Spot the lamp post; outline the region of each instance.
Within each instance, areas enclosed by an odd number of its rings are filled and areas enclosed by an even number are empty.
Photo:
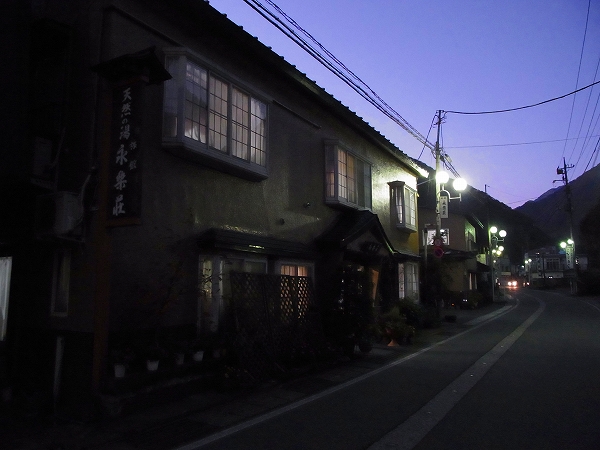
[[[461,199],[461,192],[465,190],[467,186],[466,180],[460,178],[456,178],[453,183],[454,190],[460,193],[457,197],[451,197],[450,193],[445,189],[445,185],[449,180],[449,176],[445,171],[441,170],[441,165],[442,161],[446,162],[447,156],[442,153],[440,146],[440,139],[442,120],[442,110],[437,110],[437,135],[435,147],[435,156],[436,162],[435,171],[436,191],[435,189],[436,201],[436,214],[434,246],[434,255],[439,259],[443,254],[442,244],[444,243],[441,232],[441,218],[448,218],[448,204],[451,199]],[[439,317],[441,305],[441,298],[436,298],[436,309]],[[438,291],[438,296],[441,292],[442,291]]]
[[[507,234],[506,230],[500,230],[495,226],[489,227],[490,247],[489,251],[490,263],[491,277],[492,301],[493,303],[495,300],[495,289],[494,266],[495,262],[493,258],[501,255],[504,248],[503,246],[498,246],[498,243],[503,242]]]
[[[574,262],[575,254],[575,242],[571,238],[566,241],[560,242],[560,247],[565,250],[566,258],[566,268],[568,271],[570,287],[571,294],[577,293],[577,283],[573,281],[573,277],[570,270],[575,269],[575,260]]]
[[[441,218],[448,218],[448,204],[450,200],[461,199],[461,192],[465,190],[467,186],[467,182],[461,178],[456,178],[453,182],[453,189],[460,194],[456,197],[451,197],[450,193],[445,189],[445,185],[449,180],[449,176],[447,172],[441,170],[442,154],[440,146],[440,135],[442,120],[442,111],[438,109],[437,116],[437,136],[435,148],[436,165],[435,169],[436,189],[436,238],[441,238]]]

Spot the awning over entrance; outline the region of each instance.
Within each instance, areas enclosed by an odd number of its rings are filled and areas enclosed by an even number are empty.
[[[443,258],[446,260],[459,261],[464,261],[476,258],[477,253],[475,252],[466,251],[453,249],[445,249]]]
[[[348,211],[341,214],[330,228],[319,237],[316,240],[317,245],[322,248],[356,251],[371,256],[391,256],[399,261],[414,260],[420,259],[420,256],[412,252],[398,251],[394,248],[379,220],[377,215],[365,210],[366,211]]]
[[[477,262],[476,266],[478,274],[479,273],[485,272],[489,272],[491,271],[489,266],[488,265]]]
[[[237,251],[301,259],[311,259],[315,257],[315,252],[309,245],[297,242],[282,240],[269,237],[236,231],[213,228],[208,230],[199,237],[197,242],[200,247],[204,249]]]

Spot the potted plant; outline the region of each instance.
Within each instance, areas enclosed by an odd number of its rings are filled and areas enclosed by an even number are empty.
[[[205,355],[206,347],[206,340],[202,337],[198,337],[190,341],[189,346],[189,353],[191,356],[192,360],[196,362],[200,362],[204,359]]]
[[[115,378],[123,378],[125,375],[127,369],[131,363],[134,359],[134,353],[130,346],[126,346],[114,348],[110,353],[110,359],[113,366]]]
[[[190,346],[188,342],[184,340],[175,340],[170,342],[168,347],[170,354],[173,358],[175,365],[180,366],[184,364],[186,354],[189,354]]]
[[[158,368],[160,360],[166,356],[166,353],[164,349],[156,344],[153,344],[146,349],[145,354],[146,366],[148,371],[156,371]]]
[[[399,306],[394,306],[387,312],[381,316],[380,322],[381,332],[390,339],[388,346],[397,346],[406,339],[406,343],[410,343],[411,339],[415,335],[415,330],[414,326],[406,324],[406,315],[401,314]]]

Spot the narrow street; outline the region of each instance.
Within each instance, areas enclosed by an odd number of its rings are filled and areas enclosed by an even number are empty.
[[[289,405],[181,447],[187,450],[198,448],[214,449],[237,448],[309,449],[466,448],[599,448],[600,393],[597,378],[600,368],[600,305],[593,300],[566,296],[555,292],[519,290],[509,304],[513,305],[494,318],[471,326],[452,338],[394,362],[382,369],[294,404]]]

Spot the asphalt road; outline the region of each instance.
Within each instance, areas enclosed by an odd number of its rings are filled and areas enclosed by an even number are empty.
[[[522,290],[515,293],[511,309],[489,321],[475,325],[450,339],[343,386],[238,425],[219,434],[185,446],[187,450],[198,448],[207,449],[467,449],[600,449],[600,305],[593,301],[565,296],[554,292]]]

